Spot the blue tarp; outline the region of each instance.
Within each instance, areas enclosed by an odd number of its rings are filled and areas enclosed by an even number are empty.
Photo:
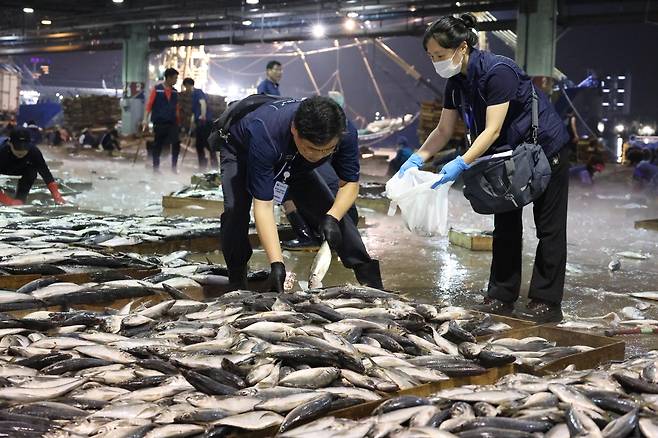
[[[33,119],[39,127],[49,127],[52,119],[62,111],[62,106],[58,103],[46,102],[44,103],[39,103],[31,105],[20,105],[17,122],[19,126]]]

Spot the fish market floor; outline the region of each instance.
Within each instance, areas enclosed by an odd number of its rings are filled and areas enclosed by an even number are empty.
[[[658,201],[655,195],[633,191],[630,180],[630,168],[609,166],[591,189],[572,184],[570,191],[568,225],[568,264],[563,308],[566,316],[590,317],[614,311],[619,313],[623,307],[636,305],[639,301],[627,295],[632,292],[658,290],[658,232],[633,228],[635,220],[658,218]],[[447,237],[420,237],[407,232],[400,216],[390,217],[362,208],[359,213],[366,217],[367,228],[363,232],[365,243],[373,258],[380,259],[385,287],[420,299],[445,301],[453,304],[469,306],[479,302],[488,279],[491,254],[487,252],[474,252],[449,244]],[[52,169],[56,177],[73,177],[93,182],[93,189],[75,197],[74,201],[80,208],[122,214],[159,214],[161,196],[189,184],[190,175],[196,171],[196,154],[190,149],[177,175],[170,173],[168,156],[162,159],[162,174],[156,176],[141,158],[133,166],[131,158],[110,158],[101,153],[86,151],[76,157],[63,149],[43,147],[46,158],[63,161],[63,166]],[[493,229],[493,219],[473,212],[459,190],[453,189],[450,193],[449,225],[462,228]],[[522,296],[526,295],[536,244],[531,207],[524,210],[524,254]],[[298,280],[306,280],[313,257],[310,253],[286,252],[284,256],[288,270],[295,272]],[[355,281],[352,273],[334,260],[324,282],[325,286]],[[627,355],[658,346],[655,336],[645,335],[622,338],[627,342]],[[611,273],[607,266],[614,255],[623,251],[650,254],[651,258],[642,261],[620,257],[621,269]],[[378,161],[372,164],[365,162],[361,172],[383,182],[386,162]],[[263,251],[255,250],[251,268],[260,268],[266,265]],[[658,319],[658,301],[656,302],[642,314],[648,319]],[[224,262],[220,253],[194,255],[200,260],[210,259],[215,262]],[[526,302],[522,297],[520,307]]]

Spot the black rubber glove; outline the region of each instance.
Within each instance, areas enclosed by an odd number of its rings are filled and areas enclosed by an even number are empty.
[[[283,293],[284,291],[284,284],[286,277],[286,271],[284,263],[280,262],[275,262],[271,264],[271,270],[269,278],[270,284],[270,291],[274,292]]]
[[[331,249],[335,251],[342,245],[342,233],[339,226],[339,221],[329,214],[325,215],[320,224],[320,235],[322,239],[327,241]]]

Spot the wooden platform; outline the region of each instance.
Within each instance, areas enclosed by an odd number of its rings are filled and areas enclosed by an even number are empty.
[[[644,220],[636,221],[634,225],[635,230],[636,229],[645,229],[654,231],[658,231],[658,219],[650,219],[648,220]]]
[[[174,216],[179,215],[183,216],[214,217],[218,217],[224,212],[224,204],[222,200],[210,200],[201,198],[197,198],[170,196],[163,196],[162,199],[163,214],[166,216]]]
[[[113,252],[135,252],[141,254],[168,254],[175,251],[182,250],[188,250],[194,252],[209,252],[221,249],[221,238],[218,236],[204,236],[202,237],[171,239],[154,242],[144,242],[133,245],[129,245],[104,248],[108,251]],[[280,240],[289,240],[295,238],[293,230],[288,226],[279,226],[278,229]],[[249,235],[249,240],[253,248],[260,246],[260,241],[254,228]]]
[[[516,365],[517,372],[525,372],[540,376],[560,371],[570,365],[574,365],[576,369],[581,370],[592,369],[604,363],[615,360],[623,360],[625,352],[625,343],[614,338],[596,335],[558,328],[552,325],[541,325],[509,331],[493,336],[494,339],[507,338],[521,339],[527,337],[539,336],[555,343],[559,346],[572,346],[581,345],[593,347],[591,351],[579,353],[561,358],[543,367],[533,367],[522,365]]]
[[[493,235],[477,230],[471,230],[463,229],[463,230],[451,228],[449,232],[449,243],[474,251],[492,251],[493,239]]]
[[[65,282],[78,283],[85,283],[93,281],[93,272],[86,272],[82,273],[72,273],[53,275],[42,275],[38,274],[20,275],[14,275],[0,276],[0,289],[11,290],[15,290],[30,282],[39,278],[48,277],[53,277]],[[110,272],[129,276],[135,279],[141,279],[159,273],[161,269],[145,269],[123,268],[111,269]]]

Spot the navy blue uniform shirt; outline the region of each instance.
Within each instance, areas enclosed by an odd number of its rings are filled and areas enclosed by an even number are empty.
[[[472,49],[469,56],[466,76],[460,73],[447,80],[444,96],[444,108],[458,110],[471,133],[472,141],[486,128],[486,107],[509,102],[509,107],[501,129],[501,134],[485,154],[497,152],[515,147],[525,140],[529,140],[531,120],[532,85],[530,77],[511,59],[488,52]],[[538,88],[534,87],[538,97],[539,133],[539,142],[548,157],[555,155],[568,141],[568,135],[562,121],[544,93]],[[466,109],[462,110],[462,93],[465,97]]]
[[[281,96],[279,89],[279,84],[272,81],[267,78],[261,82],[257,87],[257,94],[265,94],[277,96]]]
[[[267,201],[272,200],[275,181],[282,181],[284,172],[290,172],[292,182],[295,174],[310,171],[329,161],[340,179],[346,182],[358,182],[360,170],[357,131],[354,125],[349,121],[346,131],[333,154],[315,163],[308,162],[299,153],[292,137],[291,126],[296,112],[301,100],[293,99],[284,99],[263,105],[247,115],[230,128],[231,140],[239,148],[247,149],[247,186],[250,193],[255,199]]]
[[[194,88],[192,95],[192,110],[194,117],[195,123],[198,123],[201,115],[201,106],[200,101],[205,99],[206,103],[206,121],[211,120],[212,117],[208,103],[207,95],[200,89]]]

